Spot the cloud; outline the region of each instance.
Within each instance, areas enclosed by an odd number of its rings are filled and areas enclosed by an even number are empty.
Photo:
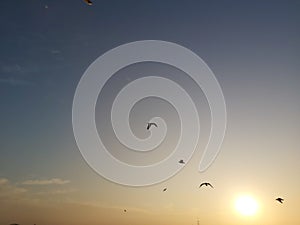
[[[41,192],[37,192],[36,195],[48,195],[46,196],[53,195],[62,195],[76,192],[77,190],[78,189],[71,188],[69,189],[62,189],[52,190]]]
[[[77,191],[77,189],[67,186],[29,186],[32,185],[61,184],[65,184],[71,181],[54,178],[47,180],[27,180],[22,183],[18,182],[14,183],[8,179],[0,177],[0,212],[1,210],[2,203],[7,206],[14,206],[12,205],[20,206],[20,204],[40,206],[42,205],[46,206],[55,205],[58,203],[68,202],[68,200],[70,197],[69,195]],[[29,184],[25,187],[20,185],[24,185],[23,183]]]
[[[22,74],[35,73],[40,71],[39,67],[35,64],[29,64],[21,66],[22,65],[16,64],[11,64],[3,65],[4,64],[0,65],[0,69],[1,73],[8,74]]]
[[[10,198],[11,199],[21,195],[22,194],[28,191],[26,190],[28,189],[18,187],[12,184],[10,184],[9,180],[5,178],[0,178],[0,199],[6,198]]]
[[[58,50],[51,50],[49,51],[53,54],[60,54],[62,52]]]
[[[13,86],[33,86],[34,84],[35,83],[25,80],[10,78],[3,78],[1,79],[0,80],[0,84],[7,84]]]
[[[31,81],[29,81],[32,74],[35,73],[39,72],[39,70],[37,66],[33,64],[31,65],[22,66],[18,64],[6,64],[4,65],[1,61],[0,63],[0,84],[3,84],[13,86],[32,86],[36,84]]]
[[[22,182],[23,185],[62,185],[70,183],[70,181],[68,180],[64,180],[57,178],[53,178],[53,179],[37,180],[27,180]]]
[[[49,192],[49,194],[54,195],[58,195],[72,193],[76,191],[76,189],[66,189],[64,190],[54,190]]]
[[[8,184],[8,179],[4,178],[0,178],[0,185],[3,185]]]
[[[22,69],[20,65],[16,64],[12,65],[2,65],[1,70],[1,72],[8,73],[18,73],[22,72]]]

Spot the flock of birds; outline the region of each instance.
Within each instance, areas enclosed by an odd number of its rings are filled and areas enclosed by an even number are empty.
[[[209,187],[213,188],[213,185],[208,182],[204,182],[200,184],[199,187],[200,189],[203,186]],[[148,122],[147,125],[146,129],[149,130],[150,130],[151,126],[158,127],[156,123],[152,122]],[[84,1],[86,4],[91,6],[93,4],[91,0],[84,0]],[[275,200],[282,204],[284,200],[285,199],[278,197],[280,198],[276,198]],[[184,160],[182,159],[178,161],[178,163],[183,164],[185,164]],[[166,192],[167,190],[167,188],[165,188],[164,187],[163,192]],[[124,212],[127,212],[126,208],[125,210],[124,208]]]
[[[214,188],[212,184],[208,182],[202,182],[199,186],[200,189],[203,186],[207,187]],[[152,126],[157,127],[159,126],[156,123],[152,122],[148,122],[146,127],[147,131],[148,129],[149,131]],[[284,200],[283,198],[279,197],[275,199],[277,201],[282,204]],[[181,159],[177,162],[180,164],[185,164],[184,160],[182,159]],[[167,191],[167,187],[163,188],[162,192],[166,192]],[[124,208],[124,212],[127,212],[126,208],[125,210]]]
[[[148,122],[146,127],[147,131],[148,129],[149,131],[152,126],[154,127],[158,127],[158,125],[156,123],[152,122]],[[199,186],[199,188],[203,187],[203,186],[207,187],[214,188],[212,184],[208,182],[202,182]],[[277,201],[282,204],[284,200],[283,198],[279,197],[275,199]],[[180,164],[185,164],[184,160],[182,159],[181,159],[177,162]],[[166,192],[167,191],[167,187],[164,187],[162,191],[162,192]],[[126,213],[129,211],[127,209],[123,209],[123,212]],[[18,224],[9,224],[12,225],[20,225]],[[85,0],[86,2],[90,2],[89,0]],[[91,2],[90,4],[92,4]]]
[[[199,187],[200,189],[203,186],[214,188],[212,184],[208,182],[204,182],[200,184]],[[149,130],[152,126],[157,127],[158,127],[156,123],[152,122],[148,122],[147,125],[146,129]],[[90,0],[84,0],[85,3],[90,6],[93,5],[92,1]],[[283,198],[279,197],[275,199],[277,201],[282,204],[284,200]],[[180,164],[185,164],[184,160],[182,159],[177,162]],[[167,190],[167,188],[166,187],[161,191],[166,192]],[[126,209],[122,210],[126,213],[127,211]],[[9,224],[12,225],[20,225],[18,224]],[[47,4],[45,7],[48,8]]]
[[[149,130],[152,126],[157,127],[158,127],[156,123],[152,122],[148,122],[147,125],[146,129]],[[200,189],[203,186],[208,186],[212,188],[214,187],[209,183],[208,182],[204,182],[200,184],[199,187]],[[279,197],[275,199],[277,201],[282,204],[284,200],[283,198]],[[93,4],[91,0],[84,0],[85,3],[91,6]],[[177,163],[184,164],[185,164],[184,160],[182,159]],[[164,187],[163,192],[167,191],[167,188],[165,188]],[[125,210],[124,208],[124,212],[127,212],[126,208]]]

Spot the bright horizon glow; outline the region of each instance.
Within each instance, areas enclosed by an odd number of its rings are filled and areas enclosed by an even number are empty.
[[[258,209],[258,205],[256,201],[253,197],[249,196],[242,196],[238,197],[235,203],[235,207],[238,212],[242,215],[247,216],[252,216],[256,214]]]

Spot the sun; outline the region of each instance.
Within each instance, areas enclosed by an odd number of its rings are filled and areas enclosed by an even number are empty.
[[[252,216],[256,214],[258,209],[258,205],[256,201],[253,197],[249,196],[241,196],[236,199],[235,206],[236,210],[241,214],[245,216]]]

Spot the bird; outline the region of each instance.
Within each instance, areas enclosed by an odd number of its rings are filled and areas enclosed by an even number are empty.
[[[184,160],[181,159],[181,161],[180,159],[178,163],[183,164],[185,164]]]
[[[284,200],[284,199],[279,197],[279,198],[276,199],[276,201],[280,202],[282,204]]]
[[[83,0],[87,3],[85,4],[92,5],[92,1],[88,0]]]
[[[164,192],[168,189],[166,188],[164,188],[163,191]]]
[[[212,189],[213,187],[210,183],[206,182],[202,183],[199,185],[199,189],[200,188],[204,185],[206,186],[210,186]]]
[[[152,125],[156,127],[158,127],[156,123],[150,122],[148,122],[147,125],[147,130],[149,130],[150,129]]]
[[[124,212],[127,212],[126,208],[125,210],[124,208]]]

